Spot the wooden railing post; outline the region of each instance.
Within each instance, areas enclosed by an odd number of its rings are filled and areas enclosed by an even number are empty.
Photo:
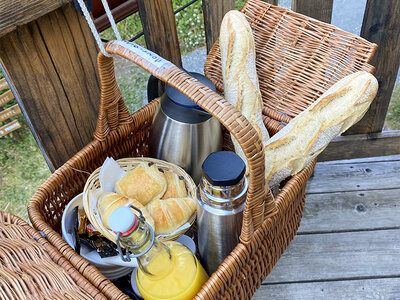
[[[314,1],[306,0],[292,0],[292,10],[305,15],[324,22],[329,23],[331,22],[333,4],[333,0],[312,0]]]
[[[182,66],[180,49],[179,44],[174,13],[172,4],[172,0],[138,0],[139,13],[143,28],[147,48],[179,66]]]
[[[371,64],[376,67],[375,75],[379,83],[379,88],[378,93],[370,108],[363,118],[356,124],[348,130],[345,134],[356,134],[381,132],[383,127],[400,62],[400,1],[386,0],[368,0],[366,6],[363,23],[360,35],[366,39],[377,44],[378,48],[372,60]]]
[[[234,8],[234,0],[203,0],[202,2],[204,19],[205,31],[206,39],[207,53],[211,50],[211,48],[219,36],[220,28],[221,23],[223,18],[226,13]]]
[[[84,17],[80,16],[71,2],[59,7],[63,1],[51,1],[53,11],[38,11],[36,6],[29,1],[18,1],[22,4],[8,7],[0,5],[0,16],[5,15],[9,16],[16,15],[13,20],[10,16],[7,21],[0,18],[0,57],[6,70],[12,85],[16,90],[14,94],[47,161],[51,170],[56,169],[93,139],[93,135],[96,125],[100,94],[96,60],[98,49]],[[33,12],[37,19],[32,21]],[[39,13],[48,13],[39,17]],[[4,21],[8,22],[5,27]]]

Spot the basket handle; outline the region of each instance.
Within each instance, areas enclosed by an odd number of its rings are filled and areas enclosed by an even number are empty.
[[[249,171],[249,184],[245,209],[243,216],[243,223],[240,238],[241,242],[246,244],[251,241],[254,231],[258,229],[266,216],[276,213],[276,208],[273,196],[265,183],[265,166],[263,146],[260,138],[255,130],[245,117],[221,96],[190,76],[173,64],[154,53],[133,43],[122,41],[112,41],[106,44],[106,51],[111,54],[116,54],[136,64],[167,84],[177,89],[211,114],[232,133],[241,146],[248,161]],[[132,119],[128,113],[115,79],[112,60],[100,53],[98,58],[101,88],[101,101],[98,124],[96,129],[95,138],[105,138],[110,130],[113,130],[125,125],[132,126]]]

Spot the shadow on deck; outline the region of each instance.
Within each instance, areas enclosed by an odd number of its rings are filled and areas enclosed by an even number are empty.
[[[300,227],[297,235],[258,291],[254,295],[253,299],[382,299],[400,299],[400,155],[317,163],[314,175],[308,183],[306,203]]]

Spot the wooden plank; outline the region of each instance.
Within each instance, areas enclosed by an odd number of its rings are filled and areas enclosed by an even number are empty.
[[[341,160],[329,161],[319,162],[316,164],[323,164],[321,165],[330,164],[344,164],[349,163],[347,164],[356,163],[369,163],[374,162],[393,161],[399,161],[400,159],[400,154],[396,155],[385,156],[371,157],[366,158],[350,159]]]
[[[400,161],[388,161],[386,162],[382,162],[365,164],[361,163],[347,164],[337,164],[331,165],[317,164],[312,177],[308,182],[307,186],[306,193],[310,194],[339,192],[348,191],[361,191],[379,189],[391,189],[400,187],[400,165]]]
[[[17,119],[1,127],[0,128],[0,137],[3,137],[8,134],[20,128],[21,126]]]
[[[5,78],[1,78],[3,79],[0,79],[0,91],[8,88],[9,87],[7,82]]]
[[[337,281],[283,284],[262,285],[256,292],[251,300],[279,299],[280,300],[320,300],[339,299],[356,300],[363,299],[367,300],[384,299],[398,299],[400,292],[400,278],[382,278],[378,279],[353,280],[349,281]]]
[[[400,254],[400,230],[385,230],[335,233],[317,234],[297,235],[275,266],[270,275],[266,278],[265,283],[280,283],[353,279],[388,277],[400,277],[400,261],[398,258]]]
[[[278,0],[263,0],[261,1],[266,2],[273,5],[278,5]]]
[[[333,0],[316,0],[312,1],[306,0],[292,0],[292,10],[323,22],[330,23],[331,21],[333,4]]]
[[[49,159],[48,163],[52,170],[57,168],[93,139],[93,133],[96,125],[99,102],[99,84],[96,59],[98,50],[86,21],[75,9],[73,4],[69,3],[53,12],[15,30],[0,39],[0,56],[9,76],[18,92],[25,116],[32,125],[31,129],[35,132],[39,145]]]
[[[21,113],[21,112],[20,108],[18,104],[16,104],[2,111],[0,111],[0,122],[4,121],[12,117]]]
[[[112,3],[114,1],[109,1],[109,5],[113,16],[116,22],[117,22],[134,13],[138,11],[138,7],[137,0],[127,0],[113,8]],[[101,31],[105,29],[110,26],[110,23],[108,18],[103,8],[103,14],[100,15],[94,18],[94,22],[97,30]],[[96,4],[102,7],[102,4],[100,0],[95,1],[97,2],[93,2],[93,6]],[[93,9],[93,16],[94,14],[94,7]],[[120,2],[122,1],[117,1]]]
[[[309,194],[306,197],[306,202],[300,227],[297,233],[327,232],[344,231],[400,228],[400,205],[398,205],[397,200],[400,194],[400,189],[389,189],[387,190],[375,190],[367,191],[345,192]]]
[[[393,130],[389,131],[385,131],[380,133],[362,134],[343,136],[336,137],[318,157],[318,161],[325,161],[343,159],[347,159],[368,157],[400,154],[400,130]]]
[[[345,134],[356,134],[382,131],[385,119],[400,63],[400,39],[398,38],[400,34],[400,1],[384,0],[368,0],[367,3],[362,27],[360,35],[367,40],[378,44],[378,48],[371,62],[376,68],[375,75],[379,83],[379,88],[378,93],[364,117],[356,124],[348,130]]]
[[[1,95],[0,96],[0,106],[2,106],[6,104],[15,98],[11,90],[10,90],[5,93]]]
[[[30,1],[22,0],[13,0],[11,1],[0,1],[0,37],[16,29],[16,27],[26,24],[60,7],[64,4],[72,0],[28,0]]]
[[[151,1],[143,0],[138,0],[139,11],[146,43],[148,49],[158,54],[168,60],[179,66],[182,66],[181,56],[177,32],[174,11],[173,12],[172,0],[155,0]]]
[[[219,37],[221,23],[224,16],[227,12],[234,9],[234,0],[221,0],[217,1],[211,0],[203,0],[202,3],[204,19],[205,30],[207,53],[211,50],[212,46]]]

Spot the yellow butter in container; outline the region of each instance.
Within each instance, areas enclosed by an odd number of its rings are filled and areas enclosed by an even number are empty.
[[[137,271],[136,280],[138,288],[142,296],[146,300],[176,299],[177,300],[192,299],[201,287],[207,281],[208,276],[192,252],[185,246],[177,242],[167,242],[163,243],[155,240],[153,230],[146,222],[142,214],[138,217],[134,214],[133,210],[140,211],[136,208],[132,206],[130,207],[120,207],[114,210],[110,215],[108,220],[108,224],[113,231],[117,234],[117,245],[119,249],[121,258],[125,261],[129,261],[132,258],[137,258],[139,267]],[[121,246],[127,249],[127,255],[122,255]]]

